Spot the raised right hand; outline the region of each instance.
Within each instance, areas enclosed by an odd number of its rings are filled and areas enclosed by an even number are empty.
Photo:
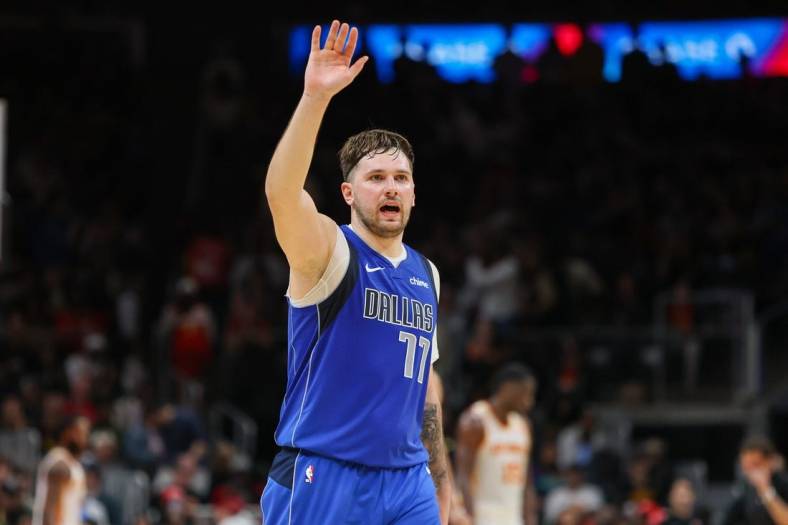
[[[350,29],[348,24],[334,20],[331,25],[325,45],[321,50],[320,45],[321,27],[317,26],[313,29],[310,53],[305,74],[304,94],[309,97],[329,99],[350,84],[361,71],[368,60],[368,56],[363,56],[351,65],[351,60],[356,47],[358,36],[358,31],[355,27]]]

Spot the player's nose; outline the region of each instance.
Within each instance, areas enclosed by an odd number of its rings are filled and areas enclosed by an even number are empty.
[[[386,179],[385,187],[385,191],[387,195],[393,194],[397,194],[398,192],[397,184],[393,177],[390,177]]]

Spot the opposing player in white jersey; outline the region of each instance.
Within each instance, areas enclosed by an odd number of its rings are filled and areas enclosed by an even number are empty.
[[[85,417],[70,417],[65,420],[58,432],[58,444],[50,450],[42,460],[38,468],[32,525],[79,525],[83,523],[82,508],[86,494],[86,482],[84,470],[79,462],[78,458],[87,445],[91,422]]]
[[[477,401],[464,411],[460,419],[457,439],[456,468],[457,483],[462,491],[466,509],[472,515],[474,525],[535,525],[535,510],[528,494],[531,490],[528,475],[529,460],[532,444],[532,435],[529,423],[525,415],[533,405],[537,381],[527,368],[519,364],[508,364],[498,371],[493,379],[492,394],[488,399]]]

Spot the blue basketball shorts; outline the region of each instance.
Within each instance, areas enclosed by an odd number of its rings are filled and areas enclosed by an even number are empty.
[[[400,469],[374,468],[337,460],[294,449],[282,449],[274,459],[261,500],[263,525],[349,525],[353,524],[374,525],[435,525],[440,523],[438,506],[432,479],[426,464]]]

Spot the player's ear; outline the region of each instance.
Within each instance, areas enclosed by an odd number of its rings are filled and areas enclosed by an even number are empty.
[[[348,205],[352,205],[353,201],[353,190],[351,182],[343,182],[341,185],[341,192],[343,197],[345,201]]]

